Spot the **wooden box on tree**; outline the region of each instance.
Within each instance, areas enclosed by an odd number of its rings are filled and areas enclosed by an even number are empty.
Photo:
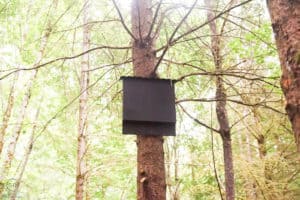
[[[174,85],[172,80],[168,79],[155,79],[151,78],[129,77],[122,77],[123,83],[123,134],[147,135],[152,136],[175,136],[176,134],[175,130],[176,122],[175,99]]]

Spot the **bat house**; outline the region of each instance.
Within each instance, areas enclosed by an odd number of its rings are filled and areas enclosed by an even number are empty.
[[[175,136],[176,115],[175,106],[175,94],[173,81],[169,79],[155,79],[151,78],[129,77],[120,77],[123,81],[123,134],[127,134],[159,136]]]

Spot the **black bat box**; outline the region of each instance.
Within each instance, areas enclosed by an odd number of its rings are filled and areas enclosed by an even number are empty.
[[[175,98],[174,85],[172,80],[166,79],[138,78],[140,77],[122,77],[123,83],[123,134],[147,135],[150,136],[175,136],[176,115],[175,106]]]

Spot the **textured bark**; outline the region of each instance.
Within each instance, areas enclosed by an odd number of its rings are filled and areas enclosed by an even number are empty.
[[[76,182],[76,200],[81,200],[84,198],[87,173],[86,159],[87,145],[87,137],[86,139],[87,131],[87,125],[88,109],[87,105],[88,97],[89,71],[88,73],[89,65],[89,54],[85,54],[82,58],[81,66],[80,87],[79,110],[79,116],[78,135],[77,158]],[[88,50],[90,47],[90,33],[89,26],[87,25],[83,29],[83,42],[82,46],[83,48],[83,52]],[[89,0],[85,0],[84,3],[85,7],[83,10],[83,24],[84,24],[88,24],[88,14]]]
[[[17,72],[14,77],[12,85],[10,89],[10,94],[9,94],[7,106],[5,112],[3,116],[2,125],[0,132],[0,156],[1,154],[3,149],[4,141],[4,137],[6,133],[6,130],[8,126],[9,118],[10,120],[12,110],[14,103],[15,86],[17,82],[19,73]]]
[[[21,110],[20,110],[16,124],[16,127],[11,137],[10,142],[8,146],[7,152],[4,158],[0,173],[0,182],[1,186],[3,186],[3,182],[7,175],[10,169],[12,160],[13,160],[17,143],[23,126],[23,123],[28,105],[31,98],[32,87],[38,73],[38,69],[34,69],[25,90],[25,95],[22,101]],[[41,40],[41,47],[37,58],[35,64],[35,66],[39,64],[40,64],[41,60],[42,60],[50,32],[46,31],[44,35]],[[1,197],[3,191],[3,187],[0,187],[0,195]]]
[[[222,76],[216,76],[216,98],[221,100],[216,102],[216,112],[219,125],[219,129],[223,144],[224,169],[225,171],[225,180],[226,200],[234,200],[235,197],[234,178],[233,160],[232,153],[231,137],[229,123],[227,113],[226,105],[226,101],[227,97],[222,78]],[[216,73],[222,72],[222,59],[220,45],[220,34],[218,33],[217,26],[215,21],[211,21],[215,16],[213,10],[215,10],[213,4],[212,6],[212,1],[205,0],[205,3],[208,8],[207,13],[207,18],[210,22],[209,25],[211,33],[211,49],[213,57]]]
[[[137,135],[137,146],[138,150],[137,155],[137,162],[138,166],[137,173],[137,199],[142,200],[162,200],[166,199],[166,191],[165,172],[164,159],[163,140],[162,136],[143,136]],[[154,44],[154,40],[151,36],[147,37],[151,26],[152,20],[151,0],[133,0],[132,5],[132,33],[136,39],[133,43],[132,55],[133,59],[134,73],[135,76],[144,77],[154,77],[153,71],[155,67],[156,59],[155,55],[153,52]]]
[[[232,146],[231,141],[230,134],[227,134],[223,137],[222,137],[224,157],[225,178],[225,184],[226,196],[226,200],[234,200],[235,198],[234,178],[233,160],[232,153]]]
[[[299,153],[300,151],[300,0],[267,0],[267,3],[271,18],[273,31],[274,31],[276,42],[277,47],[281,64],[282,73],[281,80],[281,86],[286,99],[286,110],[292,125],[293,130],[297,147]]]

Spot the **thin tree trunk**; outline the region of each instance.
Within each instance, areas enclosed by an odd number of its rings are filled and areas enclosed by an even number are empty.
[[[179,177],[179,167],[178,162],[179,164],[178,151],[175,137],[173,140],[174,142],[174,161],[175,159],[174,166],[174,177],[176,185],[175,184],[175,189],[173,193],[173,199],[175,200],[179,200],[180,198],[180,194],[179,189],[181,182],[178,177]]]
[[[271,18],[273,31],[274,31],[276,42],[277,47],[281,64],[282,73],[281,80],[281,86],[286,99],[286,110],[292,125],[298,152],[300,152],[300,19],[300,0],[267,0],[267,3]]]
[[[265,158],[266,154],[266,149],[265,138],[263,134],[259,134],[257,137],[258,148],[260,160],[261,159],[263,160]]]
[[[85,192],[87,170],[86,163],[87,141],[87,128],[88,106],[87,108],[88,95],[89,73],[88,74],[89,64],[89,54],[85,54],[82,58],[81,68],[80,85],[80,91],[81,95],[79,99],[79,115],[78,136],[77,159],[76,183],[76,200],[81,200],[84,198]],[[87,51],[90,46],[90,35],[89,26],[87,25],[83,27],[83,51]],[[89,0],[84,0],[83,19],[83,24],[88,24],[88,16]]]
[[[40,107],[39,107],[36,112],[34,124],[32,130],[28,144],[27,151],[26,151],[24,160],[22,164],[21,165],[21,170],[18,176],[14,185],[14,188],[10,196],[10,200],[15,200],[17,197],[18,191],[21,184],[21,181],[23,177],[23,175],[25,171],[29,158],[30,155],[32,151],[33,147],[34,137],[37,126],[37,123],[40,111]]]
[[[137,175],[137,199],[142,200],[162,200],[166,199],[166,191],[165,172],[164,159],[163,140],[162,136],[145,136],[137,135],[137,146],[138,150],[137,155],[138,168]],[[155,76],[153,73],[156,62],[156,58],[154,53],[154,39],[150,36],[148,36],[152,21],[152,5],[151,0],[132,0],[132,34],[136,39],[133,43],[132,55],[133,59],[134,73],[135,76],[144,77],[151,77]]]
[[[0,173],[0,184],[3,185],[3,182],[7,175],[10,169],[12,160],[14,156],[17,143],[23,126],[23,122],[25,117],[26,111],[29,104],[30,98],[31,98],[32,86],[37,76],[38,70],[39,69],[35,69],[32,73],[28,83],[26,87],[26,92],[22,102],[21,108],[18,119],[17,119],[15,131],[13,133],[10,142],[8,146],[7,152],[4,158]],[[39,52],[39,54],[36,60],[35,65],[38,65],[41,61],[43,57],[44,52],[50,32],[47,31],[41,41],[41,48]],[[0,195],[1,197],[3,191],[3,187],[0,187]]]
[[[226,98],[227,98],[222,78],[221,76],[216,76],[216,99],[222,100],[216,102],[216,112],[223,144],[223,151],[225,176],[225,180],[226,200],[234,200],[235,196],[234,179],[234,174],[233,163],[232,150],[231,137],[229,123],[227,114],[226,103]],[[209,25],[211,33],[211,39],[212,53],[214,61],[215,67],[217,73],[222,71],[222,59],[220,51],[220,38],[215,21],[210,21]],[[207,18],[209,21],[213,19],[215,15],[213,11],[214,9],[211,1],[205,0],[206,5],[208,8],[207,14]]]
[[[8,125],[11,115],[12,110],[14,103],[15,86],[17,82],[19,73],[17,72],[14,77],[12,85],[10,89],[10,93],[8,99],[7,106],[5,112],[3,116],[2,125],[0,132],[0,156],[1,154],[3,149],[4,141],[4,137],[6,133],[6,128],[7,130]]]
[[[255,181],[251,178],[246,179],[246,198],[249,199],[254,200],[258,199],[257,192],[255,188],[256,188],[256,186]],[[245,147],[246,145],[246,149],[245,153],[247,162],[251,165],[253,165],[253,157],[252,159],[253,154],[251,148],[251,139],[250,134],[248,130],[246,130],[246,141]],[[240,146],[240,148],[245,148],[242,146]]]
[[[179,179],[178,178],[179,169],[178,162],[178,151],[175,138],[171,138],[167,140],[167,143],[165,143],[165,162],[167,163],[166,166],[166,174],[167,190],[169,198],[173,200],[177,200],[181,198],[180,197],[179,188],[181,183]]]

